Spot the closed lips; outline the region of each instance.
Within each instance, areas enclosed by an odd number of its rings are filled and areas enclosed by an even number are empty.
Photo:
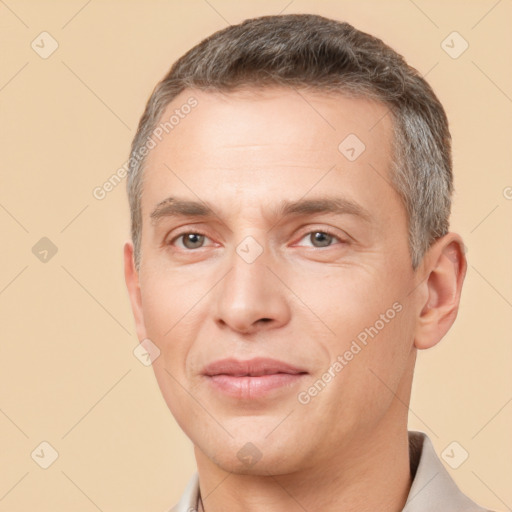
[[[295,374],[308,373],[303,369],[281,361],[267,358],[256,358],[244,361],[233,359],[228,359],[218,360],[206,366],[202,373],[207,376],[226,375],[237,377],[255,377],[280,373],[289,374]]]

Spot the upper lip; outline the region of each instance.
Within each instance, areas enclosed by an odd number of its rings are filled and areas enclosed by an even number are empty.
[[[307,373],[305,370],[279,360],[267,358],[255,358],[248,360],[238,360],[233,358],[229,358],[215,361],[205,366],[203,370],[203,374],[209,376],[220,375],[220,374],[236,376],[257,376],[281,373],[294,374]]]

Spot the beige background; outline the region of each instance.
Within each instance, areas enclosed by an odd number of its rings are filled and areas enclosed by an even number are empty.
[[[454,440],[470,454],[458,469],[447,468],[466,494],[495,511],[512,509],[512,345],[511,341],[512,293],[512,186],[510,138],[512,125],[511,0],[451,1],[222,1],[43,1],[1,0],[0,5],[0,35],[3,55],[0,72],[1,136],[0,222],[3,248],[0,252],[0,324],[2,330],[0,360],[0,511],[165,511],[177,501],[195,468],[192,447],[167,410],[151,370],[133,356],[137,342],[122,273],[122,245],[129,232],[124,180],[102,200],[93,198],[92,189],[103,184],[127,159],[129,146],[148,95],[176,58],[211,32],[249,17],[276,13],[313,12],[343,20],[384,39],[427,77],[447,109],[454,141],[455,185],[452,228],[463,236],[468,249],[469,267],[457,323],[437,347],[419,354],[410,413],[410,428],[428,432],[439,455]],[[51,444],[60,456],[46,471],[30,457],[43,440]],[[470,44],[461,56],[453,60],[440,43],[455,30]],[[58,50],[44,60],[30,46],[44,30],[58,42]],[[49,238],[59,251],[43,263],[31,249],[43,237]]]

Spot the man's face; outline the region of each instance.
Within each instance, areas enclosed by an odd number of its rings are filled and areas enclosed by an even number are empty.
[[[160,389],[177,422],[196,446],[196,455],[229,471],[258,474],[291,472],[357,449],[358,441],[405,420],[414,360],[413,339],[419,302],[414,293],[414,275],[408,250],[406,212],[390,183],[392,122],[385,106],[368,100],[275,88],[226,94],[185,91],[171,103],[162,119],[163,123],[193,95],[199,104],[153,148],[146,162],[142,207],[143,224],[138,298],[133,300],[139,339],[148,338],[162,351],[153,366]],[[244,362],[255,358],[272,358],[293,366],[303,373],[275,376],[205,375],[205,366],[228,357]],[[178,205],[177,201],[188,201],[211,207],[209,216]],[[337,200],[338,211],[323,210],[325,200]]]

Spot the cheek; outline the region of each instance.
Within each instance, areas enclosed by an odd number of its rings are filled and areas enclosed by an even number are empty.
[[[152,365],[158,385],[169,409],[180,425],[185,422],[186,416],[192,413],[187,406],[190,398],[184,388],[188,388],[185,367],[192,340],[194,339],[194,327],[197,323],[196,312],[193,307],[196,301],[193,292],[184,294],[182,286],[176,286],[174,279],[164,272],[155,272],[154,276],[144,281],[142,291],[142,305],[147,336],[160,350],[159,358],[155,359]]]
[[[338,361],[343,369],[331,371],[336,375],[326,387],[326,401],[330,403],[329,409],[339,416],[340,424],[358,417],[357,424],[370,424],[385,413],[393,400],[407,369],[413,340],[413,324],[411,314],[406,305],[390,299],[389,306],[358,307],[352,303],[350,313],[340,308],[338,327],[339,331],[336,342],[329,347],[331,363]],[[381,297],[378,304],[387,304]]]
[[[376,411],[385,412],[396,397],[405,403],[409,400],[403,393],[409,387],[401,385],[409,367],[411,351],[413,343],[413,322],[406,305],[400,303],[401,308],[388,323],[376,321],[363,332],[368,335],[367,342],[361,362],[359,392],[361,401],[366,394],[369,407]]]
[[[153,363],[155,374],[164,395],[169,392],[169,388],[174,389],[177,384],[169,375],[169,373],[182,383],[183,377],[183,367],[188,348],[187,344],[189,339],[190,324],[194,317],[193,310],[187,313],[191,308],[182,292],[178,292],[178,288],[170,285],[165,279],[148,279],[143,283],[142,292],[142,305],[146,335],[160,349],[160,355]]]
[[[301,299],[302,306],[298,303],[299,309],[303,310],[302,315],[320,324],[326,339],[331,357],[336,357],[346,351],[350,346],[352,340],[359,340],[362,347],[374,337],[379,337],[380,333],[389,330],[389,324],[384,324],[380,319],[380,315],[389,312],[385,319],[392,324],[396,311],[392,308],[396,299],[389,285],[374,277],[369,271],[353,268],[334,268],[326,271],[328,275],[305,279],[303,276],[291,282],[291,287]],[[373,327],[378,321],[377,330]]]
[[[170,368],[168,363],[161,357],[154,361],[153,366],[155,376],[162,395],[168,408],[181,428],[189,437],[193,438],[193,432],[196,425],[204,425],[205,420],[204,411],[200,408],[195,400],[190,400],[194,393],[188,390],[188,384],[180,373],[174,368]],[[210,427],[214,431],[214,425]]]
[[[164,341],[173,337],[176,331],[187,325],[194,313],[194,305],[201,299],[201,292],[193,282],[183,282],[183,275],[169,273],[169,269],[160,269],[155,265],[150,274],[146,274],[141,281],[141,290],[142,304],[145,326],[149,337],[153,336]]]

